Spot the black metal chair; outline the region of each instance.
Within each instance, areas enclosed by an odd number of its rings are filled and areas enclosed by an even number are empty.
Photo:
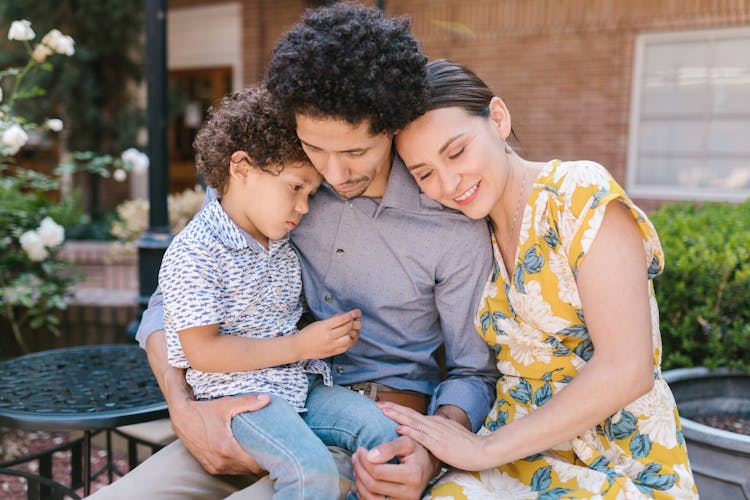
[[[75,491],[62,484],[48,478],[24,471],[10,468],[0,468],[0,482],[2,482],[2,476],[8,476],[21,477],[25,479],[27,484],[27,498],[30,500],[59,500],[68,499],[80,500],[81,498]]]

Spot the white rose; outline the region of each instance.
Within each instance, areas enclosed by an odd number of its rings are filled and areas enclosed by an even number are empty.
[[[113,179],[118,182],[122,182],[126,180],[127,176],[127,174],[125,170],[121,169],[116,169],[113,174]]]
[[[11,40],[20,40],[18,41],[30,40],[34,38],[35,34],[31,27],[31,23],[27,20],[18,20],[12,22],[8,34],[8,39]]]
[[[45,247],[57,247],[64,241],[65,235],[64,228],[49,217],[45,217],[42,221],[37,231],[38,235]]]
[[[36,62],[41,63],[45,61],[48,56],[52,55],[52,50],[44,44],[37,44],[34,49],[33,54],[32,52],[32,57]]]
[[[20,236],[19,241],[22,248],[26,253],[29,258],[33,261],[39,261],[43,260],[47,257],[48,253],[41,238],[37,232],[33,231],[27,231]]]
[[[74,40],[69,36],[63,35],[58,29],[53,29],[43,37],[42,42],[44,44],[53,50],[57,53],[71,56],[75,53],[74,46]]]
[[[54,132],[60,132],[63,128],[63,121],[59,119],[55,118],[52,118],[47,120],[45,124],[48,129]]]
[[[130,148],[122,152],[121,159],[136,173],[144,173],[149,167],[150,162],[147,155],[134,148]]]
[[[20,148],[28,142],[28,136],[21,126],[14,124],[3,132],[2,137],[2,143],[9,148],[9,154],[13,155],[17,153]]]

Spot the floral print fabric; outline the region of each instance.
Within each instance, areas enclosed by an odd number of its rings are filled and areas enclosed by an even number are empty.
[[[648,265],[655,383],[652,390],[587,432],[546,452],[478,473],[450,471],[428,493],[428,498],[507,499],[609,498],[617,499],[668,498],[697,498],[677,411],[671,392],[660,373],[661,343],[658,325],[658,313],[651,280],[663,270],[663,253],[654,227],[601,165],[588,161],[566,162],[555,160],[547,164],[536,180],[523,216],[513,276],[508,276],[494,239],[495,265],[479,308],[476,323],[477,331],[495,353],[501,377],[497,384],[497,399],[480,433],[489,433],[532,412],[545,403],[575,377],[593,356],[593,346],[587,330],[575,278],[600,227],[608,204],[614,200],[625,204],[640,228]]]

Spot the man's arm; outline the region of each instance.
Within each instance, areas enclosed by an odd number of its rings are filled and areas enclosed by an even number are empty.
[[[457,224],[450,239],[452,245],[443,255],[435,290],[436,304],[440,318],[445,350],[446,377],[438,386],[434,392],[428,414],[436,413],[461,423],[475,433],[482,424],[494,400],[496,383],[499,376],[491,350],[477,332],[474,324],[480,300],[491,272],[493,260],[489,232],[484,222],[474,222],[469,224]],[[463,410],[470,423],[467,427],[457,412],[457,408]],[[442,407],[453,408],[446,412]]]
[[[488,229],[483,223],[468,223],[463,219],[450,234],[451,248],[445,253],[438,270],[438,281],[435,288],[436,305],[440,316],[445,345],[447,377],[436,389],[428,413],[440,415],[455,421],[470,430],[477,431],[487,414],[495,395],[494,386],[499,376],[489,349],[474,329],[474,319],[485,281],[489,278],[492,266],[492,254]],[[438,473],[442,464],[424,448],[409,437],[401,436],[395,440],[381,445],[369,451],[361,449],[354,454],[353,461],[358,495],[362,500],[382,499],[384,495],[394,499],[418,499],[431,479]],[[385,463],[396,457],[400,464]]]

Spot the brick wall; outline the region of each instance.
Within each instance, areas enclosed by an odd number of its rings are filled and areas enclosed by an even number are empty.
[[[530,160],[567,159],[591,159],[606,165],[620,182],[624,184],[634,44],[637,33],[750,25],[750,0],[385,0],[388,15],[410,15],[413,29],[430,58],[449,58],[470,66],[506,101],[525,154]],[[298,19],[307,4],[304,0],[240,0],[243,6],[244,38],[244,75],[247,85],[260,80],[277,37]],[[169,0],[170,8],[202,4],[208,0]],[[656,206],[644,199],[645,206]]]
[[[410,14],[413,20],[413,29],[430,58],[446,57],[465,64],[477,72],[506,102],[512,114],[514,126],[529,159],[535,160],[587,158],[600,162],[610,169],[618,181],[624,184],[634,43],[637,34],[643,32],[711,28],[750,24],[750,0],[723,1],[707,0],[656,1],[642,0],[476,0],[461,2],[453,0],[404,0],[386,2],[390,14]]]

